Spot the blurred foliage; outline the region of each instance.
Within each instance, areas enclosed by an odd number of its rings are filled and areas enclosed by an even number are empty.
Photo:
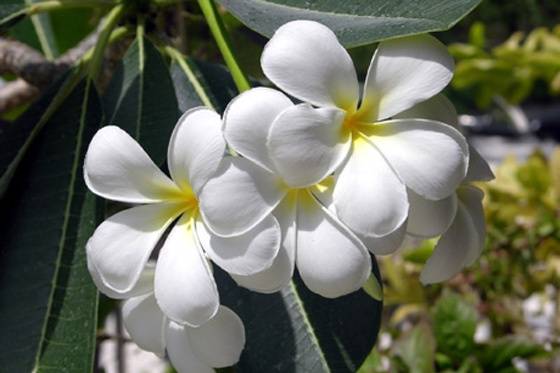
[[[560,92],[560,26],[556,26],[551,30],[544,28],[538,28],[532,31],[527,35],[519,31],[512,34],[506,41],[490,50],[486,49],[488,45],[485,34],[486,27],[481,23],[474,23],[470,30],[468,43],[456,43],[449,46],[450,51],[457,61],[455,75],[452,84],[454,89],[461,90],[473,89],[475,103],[481,107],[486,107],[491,103],[494,96],[502,96],[511,103],[518,104],[531,94],[537,81],[542,81],[546,83],[550,94],[557,96]]]
[[[434,372],[517,372],[523,363],[533,372],[554,372],[560,370],[560,314],[556,311],[560,305],[560,220],[560,147],[547,158],[542,153],[536,152],[523,162],[508,156],[495,171],[496,179],[490,183],[479,185],[486,191],[485,206],[488,232],[485,249],[481,257],[474,265],[443,284],[423,287],[418,280],[422,265],[430,255],[437,240],[412,242],[395,257],[381,259],[382,274],[384,272],[385,327],[380,336],[380,341],[358,373],[395,372],[430,373]]]

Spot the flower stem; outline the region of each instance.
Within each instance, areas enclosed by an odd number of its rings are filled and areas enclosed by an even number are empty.
[[[98,40],[93,52],[90,65],[90,77],[93,81],[97,78],[101,69],[102,62],[105,49],[113,30],[121,18],[124,13],[125,9],[124,5],[119,4],[111,10],[104,20],[104,23],[100,32]]]
[[[242,92],[251,88],[249,81],[238,64],[231,45],[225,26],[213,0],[198,0],[198,1],[207,23],[211,31],[221,53],[232,75],[234,81],[239,91]]]

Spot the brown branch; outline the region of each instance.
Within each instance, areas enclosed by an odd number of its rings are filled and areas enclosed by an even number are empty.
[[[0,113],[5,112],[22,104],[30,101],[39,95],[40,91],[38,88],[19,78],[19,79],[5,83],[6,84],[0,87]]]
[[[46,60],[43,55],[32,48],[18,41],[0,38],[0,74],[8,73],[12,73],[32,84],[36,86],[42,86],[46,84],[56,69],[56,65]]]
[[[98,32],[97,30],[84,39],[77,45],[66,52],[55,61],[48,61],[44,56],[34,49],[21,42],[0,37],[0,74],[11,73],[19,77],[19,79],[7,83],[0,87],[0,113],[4,112],[30,101],[37,97],[41,91],[58,78],[81,58],[97,42]]]

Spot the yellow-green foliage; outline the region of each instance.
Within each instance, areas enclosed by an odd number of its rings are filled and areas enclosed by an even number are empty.
[[[484,25],[480,23],[474,23],[470,30],[469,42],[465,44],[461,43],[451,44],[449,48],[457,63],[455,74],[452,84],[454,88],[461,90],[468,89],[473,89],[476,103],[482,107],[489,105],[494,95],[502,96],[511,103],[518,104],[530,95],[537,81],[542,80],[548,85],[550,94],[556,95],[560,93],[560,24],[551,30],[544,28],[537,28],[526,36],[522,31],[513,34],[503,43],[488,51]]]

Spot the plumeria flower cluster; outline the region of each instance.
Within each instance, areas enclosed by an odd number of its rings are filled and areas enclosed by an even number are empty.
[[[261,293],[274,293],[289,284],[296,268],[309,290],[332,299],[359,290],[371,275],[371,254],[388,255],[401,246],[405,237],[441,237],[421,276],[425,283],[443,281],[473,262],[479,256],[485,237],[481,191],[471,183],[493,178],[486,163],[455,127],[456,111],[439,92],[451,81],[454,63],[443,45],[429,35],[409,37],[380,43],[369,68],[362,94],[351,59],[332,31],[315,21],[293,21],[279,28],[266,46],[261,61],[263,72],[280,90],[261,87],[244,92],[230,102],[222,118],[210,108],[193,108],[180,118],[170,140],[167,157],[168,177],[127,133],[114,126],[103,127],[93,138],[85,158],[84,173],[88,188],[97,195],[132,206],[108,218],[97,229],[87,244],[88,268],[99,290],[111,297],[126,300],[123,307],[127,329],[139,346],[161,355],[166,353],[179,371],[202,372],[236,363],[246,342],[242,323],[232,310],[220,305],[219,293],[212,272],[212,263],[229,273],[239,285]]]

